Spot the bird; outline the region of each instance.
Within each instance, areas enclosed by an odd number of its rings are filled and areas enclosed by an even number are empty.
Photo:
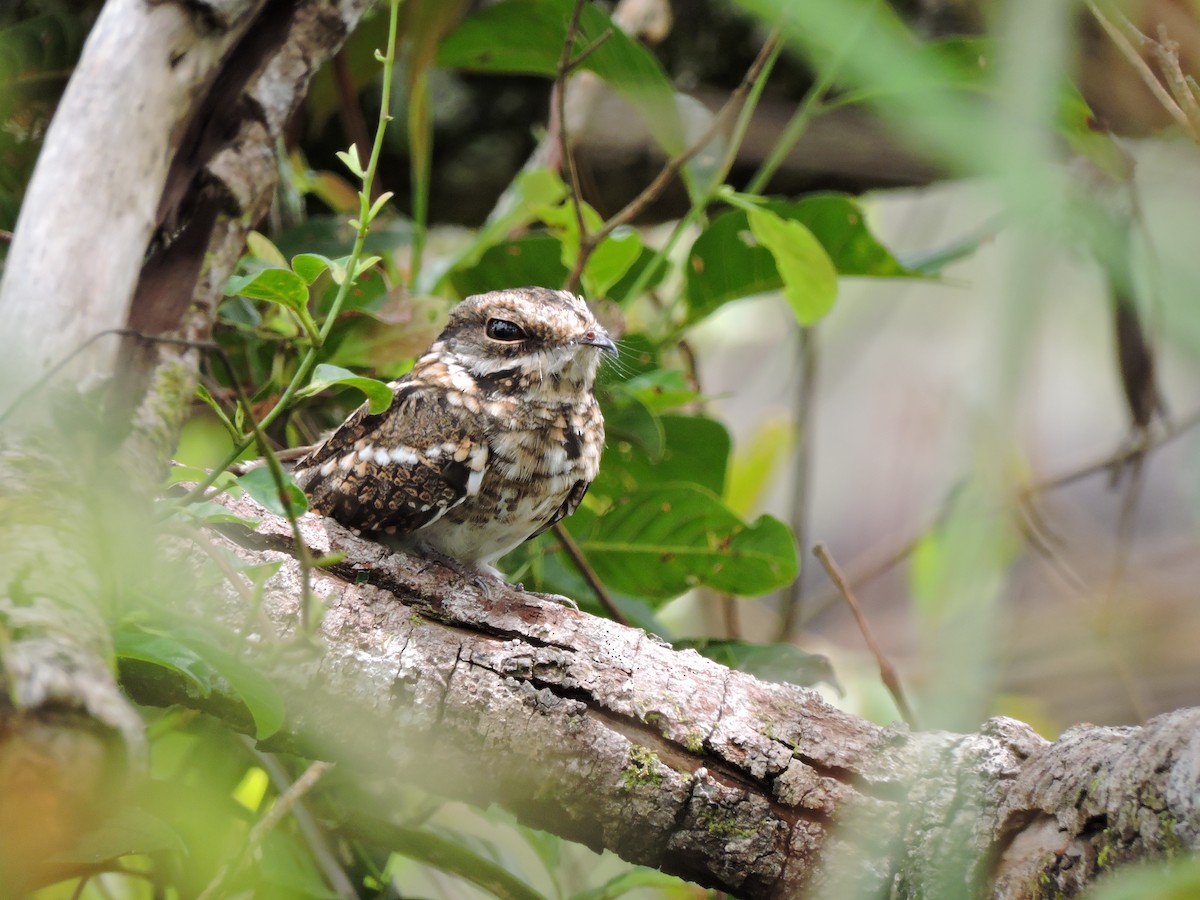
[[[468,297],[451,309],[445,329],[405,376],[389,384],[393,395],[388,409],[374,415],[365,403],[296,465],[292,475],[310,499],[310,508],[361,534],[473,577],[487,594],[486,577],[504,580],[493,563],[509,551],[576,511],[598,471],[604,440],[604,420],[593,391],[602,356],[618,357],[617,347],[580,295],[535,286],[488,292]]]

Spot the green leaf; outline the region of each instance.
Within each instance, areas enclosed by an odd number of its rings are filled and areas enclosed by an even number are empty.
[[[699,639],[672,642],[676,649],[691,647],[706,657],[725,666],[745,672],[763,680],[782,682],[808,687],[822,682],[842,690],[827,656],[808,653],[791,644],[759,644],[736,640]]]
[[[204,660],[191,648],[168,635],[147,630],[135,624],[123,624],[113,632],[114,654],[118,660],[136,660],[166,669],[187,679],[206,697],[212,691],[212,670]]]
[[[793,537],[785,524],[767,515],[748,525],[726,508],[717,495],[693,484],[665,484],[641,490],[622,498],[596,522],[584,509],[569,521],[584,553],[603,582],[621,590],[651,599],[669,599],[701,584],[729,594],[758,595],[791,583],[799,568]]]
[[[522,73],[555,78],[574,0],[507,0],[485,7],[466,19],[440,44],[437,64],[443,67],[485,72]],[[631,104],[659,144],[672,156],[684,149],[685,141],[672,84],[652,53],[623,33],[598,6],[585,4],[574,49],[576,56],[606,33],[608,37],[582,61],[581,67],[592,71]]]
[[[810,325],[822,318],[832,307],[837,295],[837,272],[827,253],[811,231],[801,222],[784,219],[769,211],[756,209],[747,212],[750,228],[757,241],[772,253],[783,284],[783,291],[800,325]]]
[[[456,842],[433,833],[428,829],[397,827],[388,827],[386,834],[396,853],[458,876],[482,889],[499,900],[544,900],[543,896],[524,882],[514,876],[505,868]]]
[[[273,267],[280,268],[287,268],[286,259],[276,245],[267,237],[256,231],[251,231],[247,236],[247,249],[253,257]]]
[[[149,854],[167,851],[186,855],[189,849],[180,834],[164,820],[141,808],[129,805],[116,805],[108,807],[112,812],[96,829],[81,836],[68,853],[54,858],[55,862],[86,866],[94,866],[129,854]]]
[[[294,256],[291,262],[291,268],[306,284],[310,285],[324,272],[333,268],[334,263],[331,259],[323,255],[315,253],[303,253]]]
[[[269,268],[249,275],[231,277],[225,286],[225,295],[230,296],[238,295],[252,299],[264,300],[294,309],[300,309],[306,306],[308,301],[308,288],[304,278],[289,269]]]
[[[365,376],[356,375],[348,370],[340,367],[328,364],[320,364],[316,368],[308,385],[296,392],[298,398],[310,397],[319,393],[334,385],[343,385],[352,387],[362,392],[367,398],[371,414],[380,414],[390,407],[393,397],[392,389],[385,383]]]
[[[589,258],[583,273],[583,280],[588,296],[594,298],[607,296],[611,288],[621,279],[640,256],[643,244],[634,229],[622,228],[615,231],[600,244]]]
[[[365,173],[360,162],[356,144],[352,143],[347,151],[336,151],[335,155],[347,168],[350,172],[360,179],[364,177]]]
[[[670,481],[691,482],[717,495],[723,495],[731,446],[730,434],[722,423],[704,416],[669,414],[656,417],[656,426],[660,435],[658,445],[632,439],[629,425],[620,414],[616,418],[599,474],[590,491],[599,496],[620,497],[645,487]]]
[[[525,235],[514,240],[501,243],[484,251],[475,264],[449,273],[449,278],[455,292],[463,297],[492,290],[538,285],[551,286],[564,284],[569,272],[562,260],[562,245],[558,238],[544,231]]]
[[[245,706],[254,722],[256,739],[263,740],[277,732],[284,722],[285,710],[283,699],[275,685],[250,664],[215,643],[213,639],[205,635],[184,632],[177,635],[178,639],[188,647],[222,679],[227,683],[237,697]]]
[[[783,288],[784,282],[772,252],[757,239],[750,227],[747,211],[739,208],[716,217],[695,241],[689,255],[685,295],[688,307],[688,322],[695,322],[710,314],[726,302]],[[867,229],[863,210],[852,198],[837,194],[819,194],[796,201],[767,201],[759,207],[782,219],[803,223],[819,242],[840,276],[897,277],[921,277],[921,273],[905,268]]]
[[[652,896],[661,900],[690,900],[697,896],[695,888],[678,878],[649,868],[637,867],[614,877],[601,886],[581,891],[573,895],[571,900],[615,900],[632,891],[644,888],[653,888]]]
[[[237,483],[250,496],[261,505],[277,516],[288,516],[288,509],[272,474],[268,466],[264,465],[251,470],[237,479]],[[292,515],[299,516],[308,509],[307,497],[294,481],[290,473],[284,472],[284,489],[289,502]]]

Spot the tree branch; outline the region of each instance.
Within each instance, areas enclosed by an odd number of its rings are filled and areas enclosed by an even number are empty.
[[[248,563],[283,562],[265,589],[262,607],[280,638],[246,634],[257,660],[288,657],[268,670],[290,702],[285,726],[267,745],[333,760],[373,787],[414,779],[433,791],[483,806],[499,802],[529,824],[744,897],[800,896],[818,887],[915,896],[913,885],[967,884],[972,895],[1027,896],[1035,889],[1079,888],[1113,863],[1200,845],[1198,710],[1183,710],[1138,729],[1079,728],[1052,745],[1013,719],[991,719],[978,734],[912,733],[902,726],[882,728],[835,709],[810,690],[755,680],[686,651],[678,652],[637,630],[572,610],[539,595],[493,588],[489,597],[442,568],[386,551],[311,513],[299,521],[314,554],[343,553],[335,569],[314,575],[314,590],[326,605],[321,646],[298,661],[299,567],[290,555],[290,526],[245,498],[221,501],[237,514],[262,520],[255,531],[227,526],[217,540]],[[213,709],[230,722],[233,698],[197,698],[168,677],[126,681],[141,700]],[[210,613],[232,628],[242,628],[247,614],[232,588]]]

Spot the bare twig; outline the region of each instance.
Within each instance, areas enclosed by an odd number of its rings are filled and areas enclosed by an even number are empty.
[[[293,815],[299,829],[311,851],[313,860],[323,873],[327,882],[339,897],[345,900],[356,900],[358,893],[330,846],[325,833],[301,800],[294,804]],[[243,736],[243,741],[249,751],[256,759],[280,794],[285,794],[291,790],[294,784],[289,775],[276,757],[257,749],[253,740]]]
[[[208,900],[223,895],[225,883],[241,869],[248,857],[259,849],[269,833],[290,813],[298,802],[316,783],[325,772],[332,768],[333,763],[318,761],[312,763],[288,789],[280,795],[274,804],[251,829],[241,852],[233,862],[222,867],[199,896],[197,900]]]
[[[556,105],[557,129],[562,168],[567,176],[565,180],[573,200],[572,204],[579,233],[581,256],[587,239],[587,231],[582,205],[582,191],[570,144],[566,115],[566,83],[572,68],[572,52],[577,35],[583,7],[588,0],[576,0],[563,44],[554,87]]]
[[[645,210],[648,205],[656,199],[685,165],[701,151],[724,126],[727,114],[739,106],[757,80],[760,72],[774,54],[779,42],[779,34],[773,33],[764,44],[739,85],[731,94],[714,117],[708,128],[688,148],[669,159],[654,179],[621,210],[608,219],[596,232],[581,240],[579,255],[565,285],[569,291],[577,287],[590,254],[616,229],[630,223]]]
[[[1101,27],[1138,73],[1146,85],[1160,103],[1176,121],[1180,125],[1191,133],[1194,138],[1199,137],[1192,127],[1188,116],[1163,85],[1159,77],[1150,67],[1131,41],[1131,35],[1144,44],[1151,41],[1125,19],[1120,27],[1106,16],[1093,0],[1086,0],[1087,7]]]
[[[812,413],[815,400],[818,352],[814,327],[801,325],[799,350],[801,370],[795,410],[796,430],[798,437],[794,468],[794,480],[792,502],[792,524],[797,543],[801,547],[807,546],[808,540],[812,436],[811,429],[814,418]],[[791,639],[802,607],[804,595],[804,567],[802,567],[784,599],[777,639],[785,642]]]
[[[584,578],[611,619],[623,625],[630,625],[629,621],[617,606],[594,570],[590,565],[582,551],[564,526],[560,521],[553,526],[553,530],[580,573]]]
[[[822,543],[817,543],[812,550],[814,554],[822,564],[830,578],[840,591],[850,609],[868,647],[875,658],[879,669],[881,679],[891,695],[902,717],[911,728],[917,729],[917,722],[907,701],[895,669],[884,655],[875,640],[872,632],[857,600],[843,574]]]

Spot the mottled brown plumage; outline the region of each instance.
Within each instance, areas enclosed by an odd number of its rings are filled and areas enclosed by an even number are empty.
[[[313,508],[354,529],[389,536],[397,546],[434,558],[453,560],[474,571],[492,573],[491,562],[576,509],[597,472],[604,438],[603,419],[592,392],[601,351],[616,355],[615,346],[582,299],[565,292],[525,287],[469,297],[452,310],[446,328],[410,373],[391,385],[395,396],[388,410],[372,416],[365,404],[296,467],[296,480],[310,497]]]

